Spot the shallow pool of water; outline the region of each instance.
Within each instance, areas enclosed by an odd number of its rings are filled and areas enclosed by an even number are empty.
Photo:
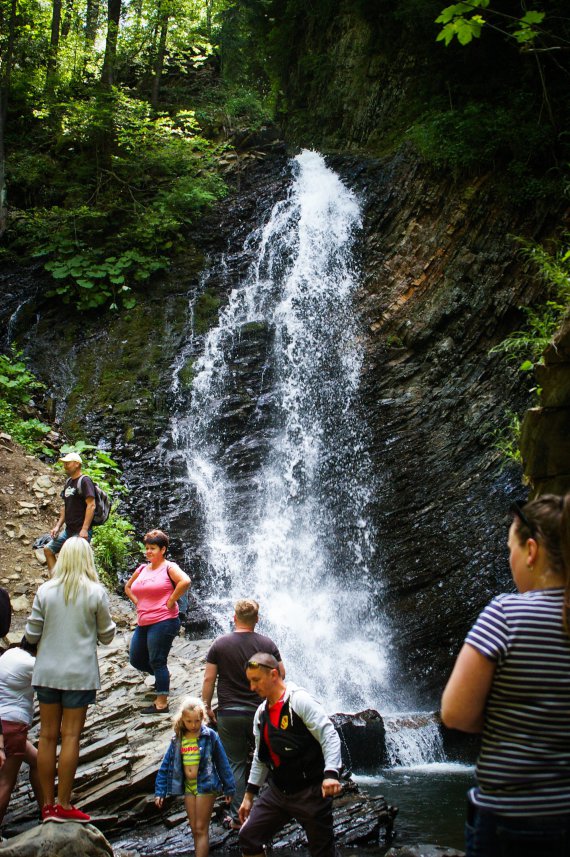
[[[375,776],[354,774],[353,778],[363,790],[373,795],[383,795],[389,804],[400,808],[395,825],[394,847],[422,842],[451,847],[464,850],[464,826],[467,790],[474,784],[474,767],[455,763],[430,763],[412,766],[383,769]],[[383,854],[386,848],[372,849],[366,848],[367,853]]]

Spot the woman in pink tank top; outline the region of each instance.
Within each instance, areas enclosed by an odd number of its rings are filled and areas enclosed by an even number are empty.
[[[155,702],[141,711],[147,714],[165,713],[169,711],[168,700],[170,685],[170,676],[167,665],[168,655],[180,628],[178,600],[190,587],[190,579],[177,564],[167,561],[166,556],[169,543],[168,537],[162,530],[151,530],[144,537],[147,562],[137,568],[125,586],[125,594],[136,606],[138,623],[131,640],[129,658],[131,665],[154,676],[156,697]]]

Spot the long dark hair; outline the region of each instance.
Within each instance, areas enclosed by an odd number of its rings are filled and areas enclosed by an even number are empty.
[[[563,622],[566,633],[570,636],[570,492],[563,496],[546,494],[521,506],[513,506],[515,518],[515,532],[521,546],[530,538],[534,539],[542,545],[547,555],[550,569],[565,579],[565,592]]]

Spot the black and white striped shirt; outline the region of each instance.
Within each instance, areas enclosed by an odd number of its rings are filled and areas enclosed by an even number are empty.
[[[507,816],[552,815],[568,813],[570,809],[570,640],[563,629],[562,618],[564,591],[561,587],[498,596],[484,609],[465,641],[497,664],[492,687],[487,703],[481,751],[477,765],[477,788],[470,793],[476,805]]]

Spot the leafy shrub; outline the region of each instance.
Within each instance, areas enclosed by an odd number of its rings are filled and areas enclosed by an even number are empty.
[[[26,407],[31,402],[33,393],[40,391],[44,387],[27,368],[22,357],[22,353],[12,349],[11,355],[0,354],[0,427],[9,434],[28,451],[33,453],[50,451],[44,448],[44,438],[51,428],[37,418],[26,413]]]
[[[539,245],[521,240],[523,254],[534,262],[545,283],[549,297],[542,305],[535,307],[522,307],[527,323],[520,329],[515,331],[491,350],[491,353],[505,353],[509,358],[522,361],[519,368],[523,371],[532,371],[536,365],[542,362],[544,351],[560,326],[563,319],[570,310],[570,249],[562,248],[552,255]]]
[[[10,177],[12,195],[31,206],[12,221],[8,235],[12,248],[46,258],[45,266],[55,281],[51,294],[82,310],[103,307],[130,309],[136,301],[137,286],[168,265],[169,255],[183,245],[184,231],[199,219],[203,212],[227,192],[215,159],[219,147],[202,137],[194,111],[185,109],[171,115],[153,116],[150,105],[114,88],[111,93],[94,95],[82,100],[73,98],[58,106],[60,131],[48,154],[40,155],[47,175],[34,167],[32,182],[26,175],[26,165],[36,155],[27,150],[21,155]]]
[[[89,476],[113,498],[113,505],[107,522],[94,528],[92,544],[99,572],[103,581],[111,588],[117,587],[120,571],[128,568],[137,549],[134,533],[134,527],[129,519],[118,512],[119,497],[127,492],[126,486],[121,481],[121,469],[115,460],[105,451],[84,441],[79,441],[74,444],[66,444],[61,447],[60,454],[64,455],[69,452],[78,452],[82,457],[84,464],[81,471]]]
[[[432,112],[426,115],[408,131],[408,135],[422,156],[436,168],[448,170],[456,177],[467,172],[492,168],[499,159],[513,162],[512,178],[521,180],[529,174],[528,161],[534,157],[538,157],[541,151],[553,142],[553,128],[538,123],[533,115],[527,116],[528,108],[516,103],[509,107],[497,106],[487,103],[471,103],[461,109]]]
[[[114,509],[105,523],[95,528],[92,543],[98,569],[102,579],[110,588],[116,588],[121,571],[127,570],[132,563],[133,556],[137,549],[134,533],[134,528],[129,519],[118,514]]]

